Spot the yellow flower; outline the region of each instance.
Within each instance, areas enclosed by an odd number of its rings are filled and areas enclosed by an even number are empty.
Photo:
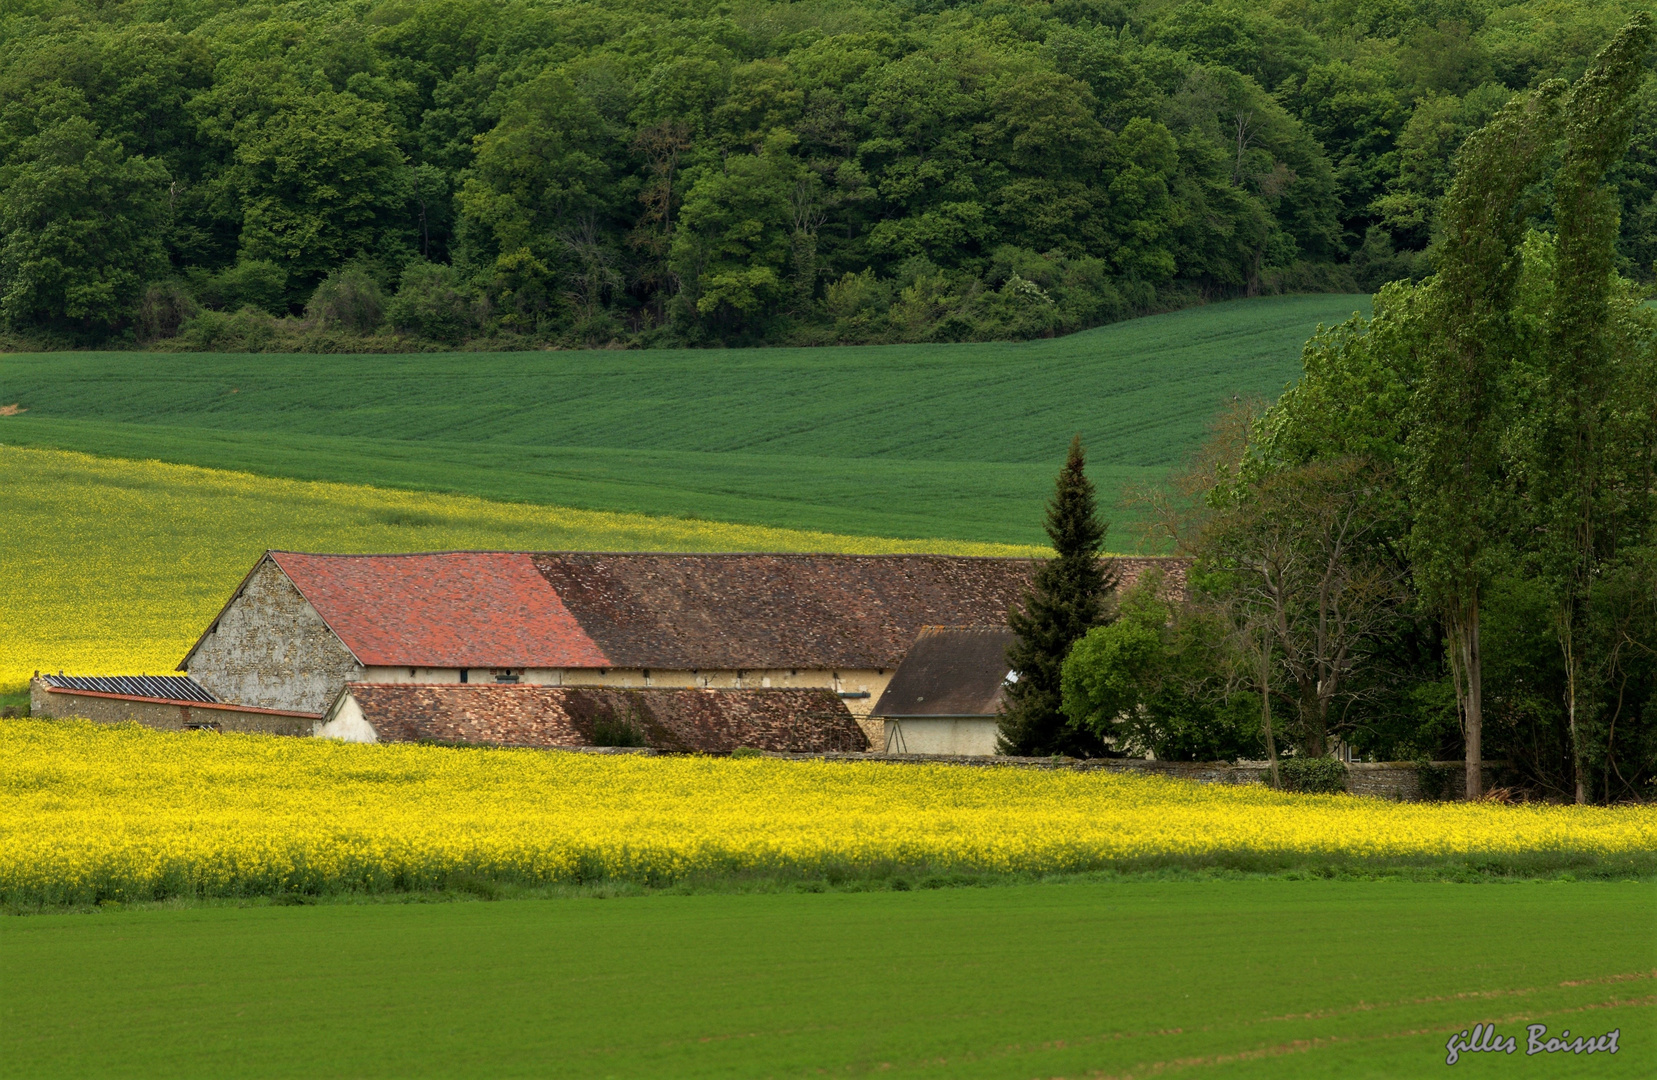
[[[691,757],[655,757],[344,743],[275,737],[163,732],[80,722],[12,721],[0,733],[0,896],[16,901],[439,887],[463,877],[558,883],[616,877],[655,883],[739,871],[806,873],[911,866],[987,871],[1059,871],[1159,863],[1466,858],[1647,856],[1657,849],[1657,809],[1403,803],[1342,796],[1291,796],[1256,786],[1231,787],[1099,772]]]

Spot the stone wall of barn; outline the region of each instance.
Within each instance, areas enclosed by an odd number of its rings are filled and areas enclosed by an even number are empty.
[[[345,682],[361,678],[362,667],[273,561],[267,558],[255,569],[242,590],[211,629],[189,661],[189,673],[218,700],[264,708],[316,713],[325,712]]]

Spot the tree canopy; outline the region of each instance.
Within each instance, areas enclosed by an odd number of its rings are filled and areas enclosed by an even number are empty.
[[[1092,633],[1064,667],[1065,708],[1073,723],[1134,739],[1134,720],[1173,714],[1158,698],[1178,671],[1187,715],[1232,706],[1240,684],[1259,690],[1262,735],[1274,704],[1297,754],[1321,757],[1337,738],[1352,752],[1387,759],[1464,755],[1467,796],[1479,798],[1485,774],[1535,793],[1582,802],[1648,797],[1657,768],[1657,321],[1640,284],[1617,272],[1618,186],[1657,37],[1650,14],[1637,12],[1572,83],[1551,79],[1505,103],[1462,147],[1440,209],[1430,277],[1385,285],[1370,316],[1319,332],[1304,351],[1304,377],[1261,415],[1230,419],[1159,508],[1165,527],[1194,558],[1191,604],[1170,611],[1154,636],[1132,626]]]
[[[0,313],[15,333],[111,338],[145,331],[146,295],[188,296],[207,309],[297,316],[329,274],[353,268],[391,295],[420,263],[449,267],[450,314],[392,324],[405,334],[552,342],[665,344],[989,339],[1051,334],[1207,297],[1418,280],[1459,146],[1518,92],[1581,74],[1637,2],[1414,0],[1392,3],[1076,0],[815,0],[684,5],[671,0],[350,0],[279,4],[68,0],[8,5],[0,23]],[[1650,278],[1657,255],[1657,97],[1648,80],[1625,117],[1634,150],[1611,171],[1605,197],[1620,205],[1613,263],[1625,277]]]

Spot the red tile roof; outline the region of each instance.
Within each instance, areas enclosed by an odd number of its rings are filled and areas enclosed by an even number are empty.
[[[459,552],[407,555],[316,555],[272,551],[270,556],[339,638],[364,666],[499,667],[612,667],[604,652],[585,632],[525,554],[506,552]]]
[[[595,725],[601,721],[629,723],[649,747],[678,752],[726,753],[739,747],[792,752],[867,751],[868,740],[840,699],[827,689],[769,689],[735,690],[668,688],[635,689],[486,684],[396,684],[348,683],[346,688],[382,741],[436,741],[558,748],[593,746]]]

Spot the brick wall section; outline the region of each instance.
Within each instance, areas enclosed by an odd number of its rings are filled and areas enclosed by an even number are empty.
[[[230,604],[189,660],[189,673],[218,700],[264,708],[320,713],[326,710],[344,683],[361,676],[363,669],[318,614],[268,557],[251,574],[239,596]]]
[[[219,731],[304,736],[310,736],[318,715],[245,711],[235,707],[94,695],[47,687],[41,679],[31,682],[31,714],[37,717],[78,718],[107,723],[135,722],[159,730],[183,730],[193,726],[216,725]]]

